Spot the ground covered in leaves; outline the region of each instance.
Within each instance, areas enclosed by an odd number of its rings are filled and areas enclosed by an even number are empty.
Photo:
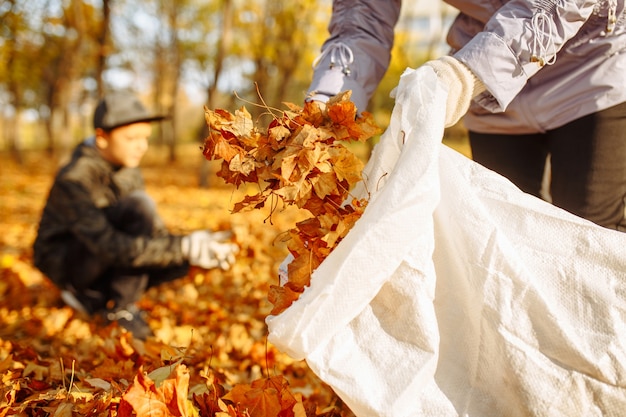
[[[197,145],[181,150],[177,163],[167,163],[165,153],[152,148],[143,167],[148,191],[154,198],[167,225],[173,232],[185,232],[202,228],[233,230],[241,249],[235,266],[228,272],[195,270],[181,280],[150,290],[141,301],[142,307],[150,313],[149,321],[156,335],[143,343],[121,329],[78,314],[63,304],[56,289],[31,264],[31,249],[40,213],[59,162],[41,153],[27,154],[23,165],[16,164],[0,153],[0,332],[0,416],[242,416],[325,416],[344,417],[353,415],[334,393],[311,372],[304,361],[295,361],[268,344],[264,319],[272,308],[266,297],[270,286],[277,283],[277,267],[288,252],[279,235],[293,226],[299,215],[296,211],[231,213],[233,202],[240,201],[247,189],[235,190],[210,173],[210,188],[198,188],[201,165],[216,169],[205,161]]]

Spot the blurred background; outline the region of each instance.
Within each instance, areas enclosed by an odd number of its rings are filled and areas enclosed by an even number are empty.
[[[265,342],[265,319],[272,307],[266,298],[271,284],[277,283],[277,269],[288,252],[283,234],[305,215],[294,207],[270,207],[232,215],[230,208],[247,194],[258,192],[258,187],[235,189],[214,174],[221,161],[206,162],[200,148],[205,136],[204,107],[232,111],[245,106],[262,125],[270,122],[259,103],[285,110],[284,101],[302,105],[312,74],[311,66],[326,38],[331,11],[331,0],[0,0],[0,360],[7,383],[0,387],[0,410],[4,399],[40,398],[21,405],[23,410],[68,410],[72,401],[83,410],[107,409],[98,401],[119,402],[120,391],[144,366],[147,372],[162,365],[162,353],[174,346],[184,347],[185,362],[192,371],[191,387],[206,386],[204,374],[209,369],[232,386],[272,373],[287,376],[293,389],[302,392],[328,416],[351,415],[337,412],[339,399],[310,371],[304,361],[295,361]],[[102,328],[64,306],[55,287],[32,265],[32,247],[41,213],[55,173],[77,143],[93,133],[92,114],[100,94],[112,88],[132,88],[152,110],[172,115],[168,121],[154,125],[154,138],[141,166],[148,192],[154,199],[167,226],[175,234],[200,229],[233,229],[241,246],[236,266],[229,271],[194,271],[187,278],[155,288],[142,300],[142,308],[151,312],[151,321],[160,339],[143,352],[133,350],[114,327]],[[386,128],[394,102],[388,97],[404,70],[446,53],[445,33],[456,12],[434,0],[405,0],[390,67],[369,106],[381,128]],[[60,369],[38,378],[16,370],[29,369],[36,356],[38,363],[59,364],[74,376],[74,359],[82,379],[106,371],[113,388],[96,397],[65,400],[57,395],[70,379]],[[462,151],[466,141],[463,128],[456,126],[445,131],[444,141]],[[355,153],[366,160],[374,141],[353,144]]]
[[[92,133],[91,117],[98,97],[110,88],[129,88],[137,92],[153,110],[171,115],[171,119],[159,125],[152,143],[162,150],[164,161],[176,161],[182,145],[202,143],[205,134],[204,107],[234,109],[244,106],[255,116],[264,111],[255,104],[262,103],[283,109],[282,102],[302,103],[312,75],[311,66],[326,36],[331,10],[331,0],[0,0],[0,151],[19,164],[27,151],[42,151],[54,158],[64,158],[74,145]],[[396,29],[396,39],[391,65],[368,109],[384,129],[393,106],[389,93],[396,85],[402,72],[446,53],[445,33],[456,12],[438,0],[404,1],[401,20]],[[446,139],[463,147],[463,129],[457,128],[446,131]]]

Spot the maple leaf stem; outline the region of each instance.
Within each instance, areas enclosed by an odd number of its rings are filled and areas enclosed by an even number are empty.
[[[72,388],[75,374],[75,360],[72,360],[72,370],[70,382],[68,393],[71,393]]]
[[[350,190],[339,183],[338,182],[337,187],[342,189],[347,193],[345,194],[353,200],[356,199],[356,196],[352,194]],[[332,201],[333,200],[327,200],[332,204],[334,204],[336,208],[341,208],[343,204],[338,204]],[[368,196],[368,200],[371,195],[369,191],[368,189],[367,191],[367,186],[366,182],[364,182]],[[386,172],[383,176],[383,178],[386,174]],[[353,205],[349,203],[348,205]],[[344,199],[345,203],[346,199]]]
[[[284,114],[284,112],[278,108],[267,105],[262,96],[259,89],[258,85],[255,81],[255,86],[258,96],[262,103],[262,104],[255,103],[244,98],[240,97],[236,91],[233,92],[236,98],[247,104],[257,107],[263,108],[267,110],[271,114],[273,118],[277,120],[280,118],[273,111],[279,112]]]
[[[384,177],[388,175],[388,173],[386,172],[382,175],[381,175],[377,182],[377,192],[380,187],[380,182]],[[368,190],[368,195],[370,194]]]
[[[266,335],[265,340],[265,360],[266,374],[267,376],[265,377],[269,378],[270,372],[269,368],[268,349],[268,339]]]
[[[75,360],[72,360],[72,370],[69,385],[69,387],[66,387],[65,382],[65,371],[64,364],[62,358],[59,358],[60,366],[63,377],[62,379],[63,383],[63,388],[68,394],[71,393],[72,388],[75,374]]]
[[[65,373],[64,366],[62,358],[59,358],[60,366],[62,374],[63,389],[66,390],[65,381]]]
[[[330,199],[324,199],[324,202],[327,202],[332,205],[337,209],[340,209],[346,206],[342,203],[338,203]],[[345,202],[347,199],[347,197],[351,197],[353,199],[357,198],[349,192],[347,192],[347,196],[343,201]],[[351,205],[349,202],[348,205]],[[316,213],[311,213],[314,214]]]
[[[270,106],[266,103],[261,94],[259,88],[258,83],[255,82],[255,87],[258,96],[262,104],[255,103],[249,100],[240,97],[236,91],[233,92],[236,98],[245,103],[253,106],[263,108],[267,110],[267,113],[271,115],[273,119],[283,125],[285,124],[280,117],[275,114],[275,112],[281,113],[283,117],[287,118],[290,122],[294,123],[299,126],[302,126],[302,124],[297,122],[296,119],[291,117],[288,112],[276,107]],[[263,114],[258,117],[260,118]]]
[[[308,261],[309,269],[309,277],[311,277],[312,276],[313,268],[311,267],[313,259],[313,252],[311,249],[309,252],[309,263]]]

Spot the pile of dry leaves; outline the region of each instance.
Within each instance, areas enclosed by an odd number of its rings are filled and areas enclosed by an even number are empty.
[[[277,283],[276,270],[288,252],[285,242],[277,241],[277,236],[301,220],[299,212],[284,209],[268,223],[269,209],[232,215],[233,202],[242,200],[249,190],[242,186],[239,191],[217,183],[210,189],[197,188],[200,165],[206,163],[196,145],[179,157],[180,162],[171,165],[158,150],[152,150],[144,168],[149,193],[154,197],[167,225],[174,231],[183,232],[199,228],[232,229],[241,248],[236,264],[229,272],[194,270],[184,279],[152,289],[141,301],[141,307],[150,313],[149,322],[156,335],[143,343],[119,328],[76,313],[61,302],[57,290],[31,264],[31,249],[37,223],[56,164],[42,154],[27,155],[24,165],[18,166],[5,156],[1,159],[0,184],[0,292],[0,416],[246,416],[271,417],[352,416],[350,410],[309,369],[304,361],[294,361],[267,343],[264,319],[273,308],[267,298],[271,286]]]
[[[271,314],[279,314],[291,305],[309,285],[312,273],[344,238],[365,210],[367,199],[353,197],[350,192],[361,178],[364,163],[344,145],[354,142],[364,142],[380,132],[371,114],[364,112],[357,117],[357,108],[350,99],[351,92],[347,91],[331,98],[323,107],[313,100],[302,107],[287,102],[288,110],[267,108],[267,114],[272,117],[268,126],[258,126],[244,106],[233,114],[227,111],[206,109],[206,119],[210,134],[205,141],[204,154],[208,160],[221,160],[221,168],[217,175],[237,187],[243,184],[255,184],[260,189],[253,195],[248,195],[234,206],[234,212],[258,210],[270,203],[272,211],[284,205],[297,207],[305,211],[308,217],[292,226],[287,232],[287,245],[294,259],[288,266],[288,281],[282,285],[272,285],[268,299],[275,305]]]

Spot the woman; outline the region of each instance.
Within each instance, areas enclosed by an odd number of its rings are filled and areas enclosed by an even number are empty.
[[[550,162],[550,197],[553,204],[607,228],[625,231],[626,161],[626,19],[623,0],[585,1],[472,1],[448,0],[460,12],[451,27],[447,39],[451,49],[450,56],[427,62],[436,72],[449,91],[445,126],[451,126],[464,115],[474,160],[508,178],[526,192],[540,197],[547,157]],[[335,0],[329,30],[330,36],[316,65],[308,99],[322,101],[341,91],[352,90],[352,98],[359,109],[364,109],[389,65],[395,26],[400,13],[401,0],[382,2],[374,0]]]

